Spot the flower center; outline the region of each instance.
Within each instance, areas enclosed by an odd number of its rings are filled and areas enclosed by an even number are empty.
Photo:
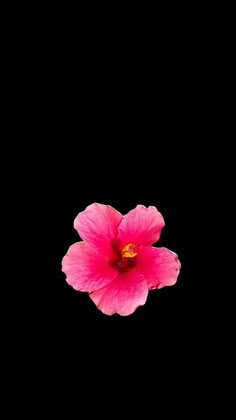
[[[130,243],[126,245],[119,251],[119,257],[116,263],[119,270],[123,270],[122,271],[127,268],[132,267],[135,265],[135,258],[134,258],[137,254],[138,246],[134,244]]]
[[[122,248],[121,253],[122,257],[128,258],[132,258],[136,256],[137,254],[137,249],[138,249],[137,245],[130,243],[126,245]]]
[[[136,257],[138,253],[138,245],[131,243],[126,244],[126,245],[121,248],[119,242],[112,242],[111,244],[114,251],[114,255],[111,261],[110,262],[112,266],[116,267],[119,271],[123,271],[127,269],[135,266],[136,262]]]

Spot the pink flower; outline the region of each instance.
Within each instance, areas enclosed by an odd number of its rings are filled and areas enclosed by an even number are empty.
[[[164,220],[162,216],[154,206],[147,207],[140,205],[123,216],[111,206],[95,203],[86,208],[83,212],[79,213],[74,222],[74,226],[83,240],[72,245],[62,260],[62,270],[67,276],[66,280],[74,289],[84,292],[89,292],[89,296],[100,310],[107,315],[117,313],[124,316],[132,314],[137,307],[145,304],[149,289],[160,288],[173,285],[176,283],[181,265],[176,254],[165,248],[155,248],[151,245],[157,241],[164,226]]]

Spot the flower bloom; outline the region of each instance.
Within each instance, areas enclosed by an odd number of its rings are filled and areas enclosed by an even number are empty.
[[[111,206],[95,203],[86,208],[83,212],[79,213],[74,222],[74,226],[83,240],[72,245],[62,260],[62,270],[67,276],[66,280],[74,289],[84,292],[89,292],[90,297],[98,308],[105,314],[110,315],[117,313],[124,316],[133,313],[137,307],[145,304],[149,289],[160,288],[173,285],[176,283],[181,265],[176,254],[165,248],[156,248],[152,246],[159,238],[165,223],[161,213],[153,206],[147,207],[140,205],[123,216]]]

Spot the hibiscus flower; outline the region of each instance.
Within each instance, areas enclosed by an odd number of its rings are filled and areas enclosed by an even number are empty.
[[[86,208],[83,212],[79,213],[74,222],[74,226],[83,240],[70,246],[62,261],[62,270],[66,275],[66,282],[78,291],[87,292],[94,303],[104,314],[110,315],[117,313],[124,316],[132,314],[138,307],[145,304],[150,289],[160,288],[173,285],[176,283],[181,265],[176,254],[165,248],[156,248],[151,246],[159,239],[161,231],[165,224],[161,213],[153,206],[146,207],[139,205],[124,216],[109,205],[94,203]]]

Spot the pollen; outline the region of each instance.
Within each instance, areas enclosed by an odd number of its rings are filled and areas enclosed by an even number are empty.
[[[122,256],[123,257],[128,258],[132,258],[136,256],[137,254],[138,246],[135,244],[130,243],[126,245],[122,248],[121,252]]]

